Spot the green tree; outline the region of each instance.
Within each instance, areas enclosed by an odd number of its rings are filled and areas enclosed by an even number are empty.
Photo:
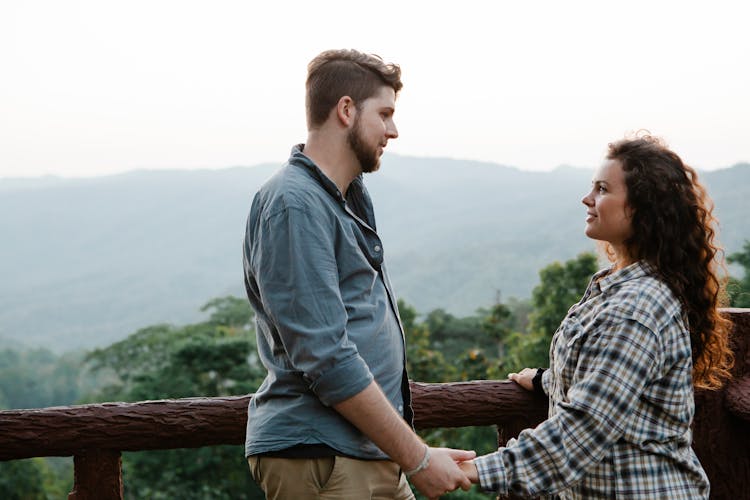
[[[37,459],[26,459],[0,462],[0,498],[11,500],[46,500],[44,488],[44,464]]]
[[[743,277],[739,279],[730,277],[727,286],[727,290],[729,297],[731,306],[736,307],[746,308],[750,307],[750,240],[746,240],[741,251],[730,254],[727,258],[727,262],[741,265],[743,269]]]
[[[447,364],[443,353],[433,348],[429,329],[425,323],[416,323],[417,311],[412,307],[399,298],[398,307],[406,339],[407,370],[411,379],[420,382],[442,382],[450,379],[453,373],[452,367]]]
[[[530,331],[539,332],[549,337],[554,333],[570,307],[580,299],[591,277],[597,271],[597,260],[595,255],[587,252],[579,255],[574,259],[569,260],[564,263],[554,262],[548,265],[539,272],[541,282],[532,290],[532,301],[534,309],[530,316]]]
[[[168,325],[157,325],[140,330],[123,341],[93,352],[86,358],[93,371],[107,371],[111,377],[111,383],[91,396],[91,400],[104,401],[119,400],[126,401],[203,396],[243,395],[254,391],[265,375],[257,358],[254,332],[252,328],[252,311],[247,301],[232,297],[222,297],[208,302],[201,310],[210,313],[209,319],[201,323],[179,327]],[[219,500],[241,498],[264,498],[251,479],[242,448],[237,446],[216,446],[204,448],[148,451],[122,454],[125,498],[169,499],[174,498]]]
[[[504,343],[511,331],[512,313],[508,306],[500,302],[498,302],[491,308],[481,324],[482,329],[494,340],[500,345]]]
[[[494,351],[497,347],[496,340],[488,336],[482,325],[486,311],[480,310],[474,315],[461,318],[456,317],[442,309],[436,309],[428,313],[423,323],[430,332],[431,345],[445,355],[446,359],[452,360],[471,349],[480,349],[484,351]]]

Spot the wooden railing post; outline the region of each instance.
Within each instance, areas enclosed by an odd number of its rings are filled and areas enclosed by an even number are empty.
[[[121,455],[120,451],[95,449],[82,451],[74,456],[74,482],[73,489],[68,496],[68,500],[123,500],[123,488],[121,468]]]

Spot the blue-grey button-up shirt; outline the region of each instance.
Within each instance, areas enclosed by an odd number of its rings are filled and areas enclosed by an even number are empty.
[[[300,444],[324,444],[346,455],[369,459],[387,458],[380,449],[331,407],[359,393],[375,379],[395,409],[411,423],[412,416],[406,368],[404,337],[394,296],[383,260],[383,245],[376,231],[372,203],[360,176],[350,184],[345,199],[336,186],[302,151],[302,144],[294,147],[286,165],[259,190],[253,201],[246,228],[244,247],[244,268],[247,293],[256,314],[258,353],[268,374],[249,404],[246,440],[246,456],[285,449]]]

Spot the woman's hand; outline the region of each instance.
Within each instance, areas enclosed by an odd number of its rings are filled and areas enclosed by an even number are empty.
[[[479,481],[478,475],[478,471],[476,466],[472,460],[468,460],[470,461],[465,461],[458,464],[461,470],[467,477],[472,483],[478,483]]]
[[[532,381],[538,370],[534,368],[525,368],[518,373],[510,373],[508,376],[509,379],[515,382],[521,386],[525,389],[529,391],[533,391],[533,385]]]

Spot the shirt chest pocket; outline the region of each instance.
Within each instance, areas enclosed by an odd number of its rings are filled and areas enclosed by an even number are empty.
[[[344,254],[349,255],[354,248],[358,248],[360,252],[354,252],[360,254],[374,270],[378,271],[382,265],[383,261],[383,248],[382,243],[378,235],[374,231],[352,219],[343,225],[341,237],[344,241],[342,246]]]
[[[380,240],[376,233],[368,234],[353,220],[345,223],[340,226],[335,240],[336,258],[342,295],[352,294],[357,296],[371,292],[383,262],[383,251]]]
[[[551,366],[554,376],[554,384],[553,389],[559,399],[565,400],[567,391],[572,384],[574,376],[583,344],[586,338],[586,332],[577,317],[573,316],[568,316],[563,321],[556,333],[553,344]]]

